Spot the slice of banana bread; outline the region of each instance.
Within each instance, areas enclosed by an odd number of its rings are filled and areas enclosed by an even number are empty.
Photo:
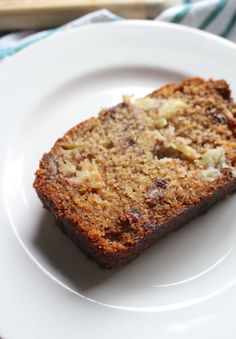
[[[179,84],[169,84],[155,91],[145,98],[133,100],[129,97],[123,97],[123,102],[112,108],[102,110],[97,118],[92,118],[81,123],[67,132],[64,136],[57,141],[49,153],[44,155],[37,170],[34,186],[43,204],[53,215],[57,224],[85,253],[98,262],[101,267],[108,268],[116,267],[129,262],[155,241],[176,230],[195,217],[229,193],[236,190],[236,107],[232,102],[229,86],[222,80],[215,81],[193,78],[186,80]]]

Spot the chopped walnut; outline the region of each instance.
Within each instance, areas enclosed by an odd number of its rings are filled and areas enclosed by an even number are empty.
[[[160,100],[149,97],[144,97],[146,98],[139,98],[135,100],[134,104],[135,108],[147,110],[158,108],[160,104]]]
[[[134,96],[132,95],[123,95],[122,98],[123,102],[128,105],[132,104],[131,103],[131,98]]]
[[[172,156],[177,157],[181,157],[181,155],[186,159],[190,160],[194,160],[198,159],[200,155],[198,153],[195,149],[188,145],[188,143],[192,142],[188,138],[178,137],[175,136],[175,131],[174,126],[171,125],[167,127],[169,128],[164,129],[160,132],[161,131],[155,131],[155,135],[156,139],[162,143],[161,147],[160,144],[156,149],[157,153],[161,154],[163,155],[159,157],[164,157],[170,155],[172,158]]]
[[[210,168],[203,170],[202,171],[202,175],[204,179],[212,181],[219,177],[220,175],[221,177],[221,171],[220,173],[219,169],[214,168],[210,167]]]
[[[58,165],[59,173],[66,177],[72,177],[76,175],[76,166],[72,163],[68,161],[60,159],[58,161]]]
[[[200,157],[199,156],[198,152],[195,149],[190,146],[184,144],[176,143],[176,148],[179,152],[183,154],[184,156],[185,157],[190,160],[195,160]]]
[[[221,176],[221,174],[220,170],[225,168],[229,168],[228,164],[226,162],[227,160],[225,156],[225,151],[223,147],[216,147],[218,148],[208,150],[208,151],[204,153],[201,160],[200,160],[205,168],[205,170],[202,170],[202,175],[204,179],[214,180],[215,179],[220,176]]]
[[[155,131],[150,131],[150,132],[158,141],[162,141],[161,142],[166,140],[166,138],[157,130],[153,130]]]
[[[78,184],[80,184],[86,181],[91,187],[92,188],[99,189],[105,186],[98,168],[95,162],[94,161],[90,161],[86,159],[81,164],[81,170],[77,170],[76,172],[76,176],[77,177],[73,178],[73,183]]]
[[[187,105],[184,101],[180,99],[176,99],[172,98],[165,101],[164,102],[160,107],[159,112],[159,117],[165,118],[168,119],[177,113],[179,110],[184,109],[188,106]]]
[[[227,163],[226,165],[225,151],[223,147],[216,147],[218,148],[211,149],[204,153],[201,160],[204,167],[207,168],[219,168],[219,169],[228,167]]]
[[[158,128],[162,128],[166,126],[167,124],[167,120],[165,118],[161,118],[157,121],[156,126]]]

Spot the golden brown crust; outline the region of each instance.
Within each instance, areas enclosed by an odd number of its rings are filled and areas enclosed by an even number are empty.
[[[147,97],[132,103],[128,97],[124,97],[124,101],[115,107],[103,110],[97,118],[92,118],[79,124],[66,133],[64,137],[57,140],[50,152],[43,156],[36,174],[34,186],[45,207],[53,214],[58,225],[71,237],[74,242],[103,267],[113,267],[128,262],[152,243],[187,222],[224,196],[228,192],[232,192],[236,187],[235,174],[236,153],[235,122],[235,107],[232,102],[231,95],[228,84],[222,80],[215,81],[192,78],[184,81],[180,84],[170,84],[155,91]]]

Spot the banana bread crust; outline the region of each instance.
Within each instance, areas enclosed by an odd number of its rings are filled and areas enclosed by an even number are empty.
[[[152,228],[152,232],[146,237],[140,240],[136,245],[124,252],[105,253],[101,251],[89,241],[82,233],[78,231],[77,226],[66,219],[62,218],[57,219],[55,211],[53,210],[49,201],[39,196],[45,208],[52,213],[56,224],[64,234],[68,236],[75,244],[80,249],[90,258],[96,261],[101,268],[108,269],[119,267],[130,262],[139,255],[147,248],[170,233],[175,232],[193,219],[204,213],[211,207],[228,195],[232,193],[236,190],[236,178],[233,182],[229,177],[229,182],[227,183],[217,191],[210,197],[205,197],[199,204],[195,204],[191,206],[185,211],[169,221],[170,222],[165,223],[154,228],[152,224],[146,226]]]

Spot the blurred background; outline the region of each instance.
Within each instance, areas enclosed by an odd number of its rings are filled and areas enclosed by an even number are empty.
[[[41,29],[51,27],[56,27],[83,15],[100,9],[106,9],[117,14],[125,18],[136,19],[153,19],[164,10],[172,6],[184,3],[180,0],[0,0],[0,29],[3,30],[28,29]]]
[[[135,19],[140,19],[155,20],[175,23],[193,27],[213,33],[230,40],[236,42],[236,0],[0,0],[0,60],[14,54],[33,43],[52,34],[58,34],[64,30],[72,30],[82,25],[98,22],[108,22],[116,20]]]

